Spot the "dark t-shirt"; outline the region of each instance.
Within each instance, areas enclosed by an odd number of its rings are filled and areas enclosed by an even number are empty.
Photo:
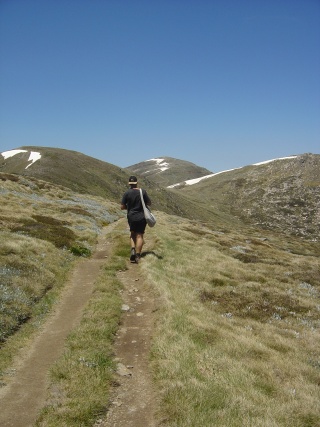
[[[124,194],[122,198],[121,204],[126,205],[127,209],[127,216],[129,221],[139,221],[144,218],[144,214],[139,189],[133,189],[129,188]],[[150,205],[151,201],[145,190],[142,190],[144,200],[146,205]]]

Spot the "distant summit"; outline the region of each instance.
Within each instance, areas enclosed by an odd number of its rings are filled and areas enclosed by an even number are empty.
[[[183,181],[197,178],[212,174],[212,172],[205,168],[196,165],[190,162],[169,157],[157,157],[159,158],[154,158],[126,167],[129,171],[141,177],[146,177],[150,180],[154,181],[159,185],[166,187],[177,183]]]
[[[20,166],[19,165],[19,170],[21,167],[21,163],[25,161],[27,164],[25,168],[26,169],[27,169],[34,163],[38,160],[41,159],[41,155],[39,152],[35,151],[31,151],[23,149],[15,149],[7,151],[1,153],[2,156],[4,160],[6,160],[15,156],[20,155],[19,158],[18,162]]]
[[[66,149],[34,146],[23,146],[0,153],[0,173],[13,174],[23,177],[31,177],[70,189],[77,193],[99,196],[110,200],[119,203],[119,209],[122,195],[128,187],[128,177],[131,173],[130,171],[104,161],[99,160],[76,151]],[[153,209],[160,209],[166,213],[179,215],[189,217],[189,204],[181,195],[173,195],[171,191],[161,187],[156,181],[148,181],[139,174],[139,183],[142,187],[146,187],[151,198]]]
[[[228,216],[230,224],[238,221],[262,229],[266,229],[302,237],[317,243],[320,238],[320,155],[308,153],[269,160],[235,169],[213,173],[206,169],[190,162],[167,157],[161,157],[150,159],[123,169],[111,164],[77,152],[58,148],[38,147],[20,147],[0,153],[0,174],[10,174],[19,175],[21,179],[31,177],[82,193],[103,197],[120,205],[121,196],[128,187],[128,176],[132,174],[137,175],[140,185],[147,189],[152,201],[153,209],[191,219],[196,221],[209,223],[216,227],[219,221],[223,224]]]
[[[173,188],[177,187],[178,188],[185,185],[192,185],[196,184],[205,179],[211,178],[217,175],[224,174],[222,173],[230,172],[241,169],[248,166],[226,170],[196,178],[191,179],[168,186],[168,188]],[[298,156],[288,156],[290,157],[286,157],[269,160],[253,164],[253,165],[250,166],[259,166],[267,164],[273,162],[281,160],[295,159]]]
[[[320,154],[304,154],[276,159],[240,168],[211,175],[197,182],[182,183],[171,190],[182,194],[193,200],[196,198],[206,200],[207,205],[219,206],[221,210],[231,213],[243,221],[259,228],[270,229],[310,239],[316,241],[320,240]]]
[[[23,176],[31,176],[36,178],[72,189],[73,191],[106,197],[112,200],[118,200],[119,196],[125,187],[127,179],[127,173],[118,167],[75,151],[57,148],[30,146],[23,146],[18,148],[6,151],[0,154],[0,172],[15,174]]]

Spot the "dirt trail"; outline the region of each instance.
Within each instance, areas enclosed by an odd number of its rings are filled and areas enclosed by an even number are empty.
[[[25,427],[34,425],[38,410],[43,406],[46,393],[49,368],[63,351],[65,339],[72,329],[79,323],[84,307],[91,295],[94,283],[98,276],[101,266],[106,263],[106,257],[108,253],[108,242],[107,235],[112,231],[114,224],[106,227],[100,237],[94,254],[92,258],[79,261],[62,295],[56,311],[50,317],[26,353],[16,366],[15,376],[3,379],[7,386],[0,389],[0,426]]]
[[[14,377],[9,376],[3,380],[7,385],[0,389],[0,427],[30,427],[34,425],[38,412],[45,403],[46,392],[48,384],[48,373],[51,366],[63,352],[65,340],[72,329],[76,327],[81,318],[84,307],[91,295],[94,283],[102,266],[106,263],[109,250],[108,234],[112,233],[115,223],[105,228],[100,237],[93,258],[80,260],[61,296],[57,309],[50,317],[22,359],[16,363]],[[118,332],[115,347],[115,352],[118,363],[118,370],[115,375],[118,384],[113,391],[110,408],[106,418],[98,420],[95,426],[104,427],[153,427],[157,426],[154,415],[157,407],[153,391],[148,357],[153,326],[152,313],[155,306],[155,299],[150,288],[139,274],[140,266],[128,263],[128,270],[119,272],[119,277],[123,284],[123,322]]]
[[[120,272],[118,276],[124,285],[123,298],[123,317],[122,324],[118,332],[115,347],[115,353],[118,364],[117,377],[117,386],[114,390],[109,411],[105,420],[99,420],[95,426],[104,427],[154,427],[158,425],[155,419],[155,415],[157,408],[157,402],[152,383],[152,375],[150,371],[149,359],[151,339],[153,327],[153,312],[156,306],[156,298],[149,286],[140,274],[139,265],[129,263],[129,270]]]

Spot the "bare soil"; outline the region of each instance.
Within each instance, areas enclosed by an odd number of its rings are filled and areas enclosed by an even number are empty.
[[[95,282],[102,266],[106,263],[109,250],[108,234],[111,233],[114,225],[109,225],[100,237],[94,254],[92,258],[79,261],[62,295],[56,310],[50,317],[23,356],[16,361],[14,368],[15,375],[4,379],[6,385],[0,389],[0,427],[24,427],[33,426],[39,411],[44,404],[48,385],[48,373],[51,366],[63,352],[65,340],[69,334],[79,323],[84,307],[89,299]],[[123,312],[123,322],[119,330],[115,346],[118,368],[115,374],[116,380],[109,411],[106,418],[97,421],[96,426],[107,427],[113,426],[122,427],[153,427],[157,425],[154,420],[156,402],[153,391],[149,361],[150,340],[153,326],[152,313],[154,309],[154,299],[151,291],[139,273],[139,265],[128,263],[128,271],[119,272],[119,277],[123,282],[124,286],[123,297],[124,301]]]
[[[124,285],[123,298],[123,317],[122,324],[118,332],[115,347],[116,360],[118,364],[116,382],[111,401],[111,406],[105,420],[98,420],[95,426],[104,427],[154,427],[158,425],[155,418],[157,402],[152,383],[152,374],[149,360],[151,339],[153,328],[153,314],[156,304],[156,299],[146,281],[141,277],[138,265],[129,263],[129,270],[119,272],[118,276]]]

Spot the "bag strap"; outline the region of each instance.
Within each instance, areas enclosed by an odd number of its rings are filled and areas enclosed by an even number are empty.
[[[146,209],[145,203],[143,197],[142,189],[140,187],[139,191],[140,189],[140,195],[143,207],[143,209]]]

